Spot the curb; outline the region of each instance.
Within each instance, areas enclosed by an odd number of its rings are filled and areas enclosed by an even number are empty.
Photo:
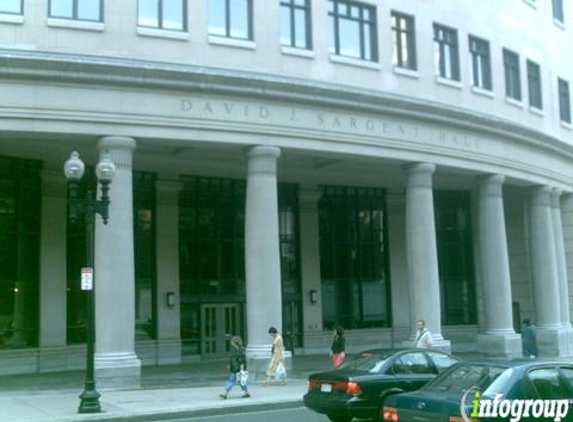
[[[261,403],[232,406],[227,406],[216,408],[207,408],[191,410],[185,410],[173,412],[162,412],[142,414],[119,415],[99,418],[94,414],[80,418],[66,419],[65,422],[144,422],[175,421],[183,419],[194,418],[205,416],[220,416],[229,414],[246,413],[269,410],[269,404],[272,404],[272,409],[275,410],[289,409],[303,407],[303,402],[301,398],[296,400],[275,402],[271,401]]]

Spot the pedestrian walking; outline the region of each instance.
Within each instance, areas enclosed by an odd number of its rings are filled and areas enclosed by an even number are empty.
[[[529,319],[523,319],[522,340],[522,352],[524,357],[528,357],[533,358],[537,356],[536,333],[536,329],[535,325],[531,323]]]
[[[221,399],[227,399],[228,393],[237,383],[243,391],[242,397],[246,398],[250,397],[247,384],[248,378],[246,355],[241,338],[238,336],[232,336],[230,343],[230,352],[228,368],[229,368],[229,376],[225,385],[225,393],[220,394]]]
[[[270,327],[268,331],[272,338],[271,359],[267,369],[267,377],[263,383],[267,386],[273,378],[278,381],[280,380],[283,385],[286,385],[286,369],[284,363],[284,348],[282,336],[280,335],[275,327]]]
[[[334,368],[338,368],[344,361],[345,357],[345,346],[344,329],[337,325],[334,329],[334,336],[333,341],[331,347],[330,354]]]
[[[417,320],[416,344],[416,348],[425,348],[430,349],[433,345],[433,341],[432,336],[430,332],[427,328],[424,320]]]

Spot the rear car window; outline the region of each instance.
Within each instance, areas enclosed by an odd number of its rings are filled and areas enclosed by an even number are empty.
[[[565,383],[556,368],[541,368],[529,372],[527,376],[535,388],[540,399],[560,399],[569,398],[569,392]]]
[[[450,372],[445,373],[432,381],[426,387],[426,389],[435,390],[448,391],[456,393],[462,393],[466,390],[472,387],[478,387],[483,390],[488,388],[501,374],[508,370],[508,367],[494,366],[489,366],[481,364],[464,364],[457,367]]]
[[[434,363],[440,373],[457,363],[458,361],[457,359],[450,356],[439,353],[428,351],[428,354]]]
[[[353,359],[344,362],[338,369],[351,369],[362,370],[367,371],[373,373],[377,373],[381,370],[385,363],[388,359],[388,355],[369,354],[365,355],[361,355]]]

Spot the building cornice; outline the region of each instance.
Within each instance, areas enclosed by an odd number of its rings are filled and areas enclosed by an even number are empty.
[[[298,78],[244,71],[191,65],[120,58],[18,50],[0,49],[0,78],[21,80],[30,79],[35,81],[44,80],[62,83],[87,84],[155,89],[245,97],[268,101],[293,102],[342,110],[366,112],[421,121],[433,124],[440,124],[529,144],[537,148],[573,156],[573,146],[545,133],[499,117],[438,102],[386,92]]]

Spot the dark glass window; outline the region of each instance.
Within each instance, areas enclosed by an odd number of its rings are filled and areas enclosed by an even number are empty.
[[[280,4],[281,8],[281,33],[280,40],[282,45],[304,49],[312,49],[310,0],[281,0]]]
[[[543,109],[542,100],[542,93],[541,80],[540,69],[539,65],[527,59],[528,92],[529,94],[529,100],[530,106],[539,109]]]
[[[393,36],[393,63],[395,66],[412,70],[416,70],[417,68],[415,37],[415,21],[413,16],[393,11],[391,13],[391,21]]]
[[[559,100],[560,116],[560,120],[567,123],[571,123],[571,113],[570,98],[569,83],[561,78],[558,78],[558,88]]]
[[[521,98],[522,100],[521,91],[520,71],[519,60],[519,56],[515,53],[507,49],[503,49],[504,66],[505,74],[506,96],[521,102]]]
[[[186,17],[187,13],[186,8],[187,4],[186,0],[139,0],[138,7],[138,25],[142,27],[149,27],[169,30],[186,31]]]
[[[41,205],[41,187],[40,174],[41,162],[4,157],[0,157],[0,349],[38,347],[39,287],[39,269],[40,223],[39,212]]]
[[[469,47],[472,59],[472,67],[473,85],[478,88],[488,90],[492,90],[491,66],[490,57],[490,51],[489,42],[474,36],[469,36]]]
[[[553,18],[562,23],[564,23],[564,21],[563,0],[552,0],[553,10]]]
[[[474,273],[473,268],[472,230],[471,226],[470,203],[469,193],[452,191],[436,191],[434,199],[439,269],[443,324],[448,325],[475,324],[477,320],[477,316]]]
[[[23,14],[23,0],[4,0],[0,2],[0,13],[12,14],[21,15]]]
[[[376,7],[352,1],[338,0],[328,0],[328,28],[330,39],[330,52],[337,55],[371,61],[378,61],[378,56],[376,35],[377,37],[376,22]]]
[[[252,5],[252,0],[209,0],[209,22],[208,31],[210,35],[220,36],[230,38],[249,40],[253,40]]]
[[[103,5],[102,0],[50,0],[49,15],[50,17],[77,20],[103,22]]]
[[[340,187],[325,187],[319,205],[320,231],[320,261],[322,288],[323,320],[326,327],[331,328],[337,324],[348,328],[367,327],[387,327],[391,324],[387,229],[385,205],[385,195],[383,189]]]
[[[458,45],[457,30],[438,24],[434,24],[434,37],[435,57],[436,71],[439,76],[457,81],[461,80],[460,79]]]
[[[541,369],[532,370],[527,376],[529,380],[533,385],[537,393],[537,398],[544,399],[566,399],[570,398],[570,393],[564,380],[556,368],[543,368]]]
[[[157,293],[156,272],[156,256],[155,252],[156,236],[155,224],[156,220],[155,206],[156,202],[155,187],[155,173],[133,172],[133,201],[134,235],[135,285],[135,331],[136,339],[156,338],[156,297]]]

